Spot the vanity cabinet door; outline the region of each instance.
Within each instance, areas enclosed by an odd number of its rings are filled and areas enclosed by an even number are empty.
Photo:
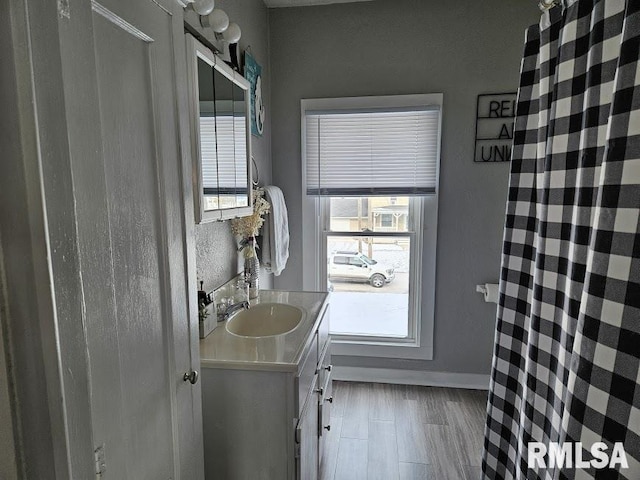
[[[319,460],[318,453],[318,443],[319,439],[318,434],[318,416],[316,394],[311,393],[308,397],[296,429],[296,480],[318,480],[318,474]],[[317,376],[312,388],[315,390],[317,386]]]
[[[329,437],[331,434],[331,408],[333,400],[331,382],[329,382],[325,393],[321,398],[318,405],[318,419],[319,435],[318,454],[319,470],[321,477],[327,466],[327,452]]]

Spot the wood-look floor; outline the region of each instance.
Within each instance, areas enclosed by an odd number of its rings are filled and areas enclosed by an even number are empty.
[[[333,400],[331,415],[331,430],[327,434],[327,442],[322,461],[322,480],[479,480],[481,476],[481,453],[483,442],[487,392],[456,389],[395,385],[343,382],[334,381]]]

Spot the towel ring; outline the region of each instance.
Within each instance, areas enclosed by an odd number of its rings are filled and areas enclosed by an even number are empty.
[[[254,187],[259,185],[259,171],[255,159],[252,155],[251,157],[252,169],[252,183]]]

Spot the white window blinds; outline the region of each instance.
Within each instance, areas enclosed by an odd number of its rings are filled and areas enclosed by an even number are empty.
[[[225,194],[246,193],[247,175],[245,163],[239,164],[234,160],[238,156],[246,157],[246,138],[243,133],[244,129],[245,117],[228,115],[220,116],[200,116],[200,131],[203,187],[205,194]]]
[[[215,117],[200,117],[200,139],[202,178],[202,184],[205,194],[217,194],[218,184],[216,145]]]
[[[307,190],[308,195],[339,196],[400,195],[411,196],[434,194],[436,190],[439,143],[440,107],[410,107],[397,109],[385,109],[322,111],[305,111],[306,172]]]

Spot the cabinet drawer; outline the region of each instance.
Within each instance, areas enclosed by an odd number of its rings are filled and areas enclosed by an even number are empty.
[[[333,400],[332,381],[330,373],[326,379],[326,381],[322,387],[322,394],[319,398],[319,432],[320,436],[325,435],[330,429],[330,419],[331,421],[330,413]]]
[[[322,355],[320,364],[319,365],[319,388],[317,388],[319,409],[319,435],[322,436],[330,430],[330,407],[333,402],[332,379],[331,352],[329,346]]]
[[[333,402],[332,382],[331,373],[330,371],[325,377],[325,383],[323,387],[323,395],[320,397],[318,407],[318,431],[319,441],[318,445],[319,463],[319,469],[321,473],[325,471],[328,465],[327,444],[328,438],[331,433],[332,424],[331,419],[331,409]]]
[[[331,350],[329,346],[322,352],[321,357],[318,363],[319,386],[323,389],[327,381],[327,379],[330,375],[332,370],[331,357]]]
[[[298,411],[300,414],[317,374],[317,359],[318,357],[317,336],[315,334],[310,346],[309,351],[303,365],[302,369],[298,378]]]

